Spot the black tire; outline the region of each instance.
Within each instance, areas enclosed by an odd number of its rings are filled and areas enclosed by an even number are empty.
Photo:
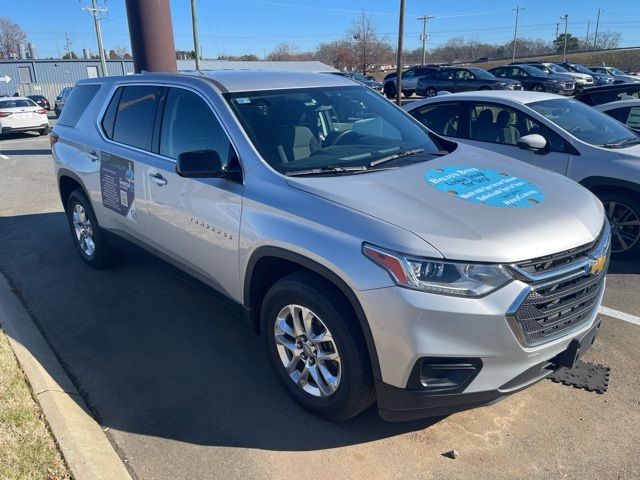
[[[617,259],[632,258],[640,258],[640,226],[618,226],[618,222],[633,221],[640,218],[640,198],[623,193],[605,192],[597,195],[605,207],[605,211],[611,225],[612,233],[612,257]],[[621,239],[627,242],[628,247],[624,249]],[[612,203],[616,203],[612,211],[609,207]]]
[[[433,97],[437,95],[437,90],[436,88],[431,86],[426,89],[424,93],[424,96],[428,98]]]
[[[55,115],[58,117],[59,117],[61,112],[57,109],[59,108],[55,108],[54,111]]]
[[[492,88],[488,86],[483,86],[479,89],[482,91],[485,91],[492,90]]]
[[[396,95],[396,89],[395,85],[391,82],[389,82],[384,85],[384,93],[386,97],[390,99],[395,97]]]
[[[85,195],[81,190],[77,189],[72,192],[68,199],[66,209],[67,218],[74,243],[83,261],[92,268],[97,269],[103,269],[108,268],[116,264],[119,258],[119,252],[112,246],[107,241],[99,225],[96,217],[89,201]],[[74,226],[73,212],[77,204],[83,208],[90,223],[93,235],[92,239],[95,247],[93,253],[89,254],[82,248]]]
[[[546,90],[543,84],[535,84],[531,87],[531,91],[540,92],[545,92]]]
[[[415,90],[403,90],[402,93],[404,97],[411,97],[415,92]]]
[[[343,421],[358,415],[372,404],[375,398],[371,366],[367,348],[359,323],[349,304],[340,291],[324,279],[309,271],[302,271],[286,276],[271,287],[264,298],[261,310],[261,331],[265,341],[266,350],[276,374],[294,400],[306,409],[324,418],[337,421]],[[305,391],[296,384],[287,373],[277,351],[274,328],[278,313],[285,307],[292,304],[304,306],[317,315],[330,331],[339,354],[342,368],[340,381],[336,390],[331,395],[323,397],[313,395]]]
[[[50,132],[50,128],[48,125],[47,127],[42,129],[38,130],[39,135],[43,136],[48,134]]]

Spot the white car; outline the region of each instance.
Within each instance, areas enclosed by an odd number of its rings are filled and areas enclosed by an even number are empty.
[[[598,196],[603,203],[612,228],[612,254],[619,256],[640,256],[640,135],[607,115],[576,100],[548,93],[520,91],[479,91],[430,98],[406,104],[403,108],[434,132],[453,139],[563,174],[585,186]]]
[[[36,131],[41,135],[45,135],[49,133],[49,123],[46,109],[39,106],[31,99],[23,97],[2,97],[0,100],[0,135],[16,132],[32,131]]]
[[[625,99],[600,105],[594,107],[619,121],[627,126],[636,130],[640,130],[640,100],[630,97],[630,99]]]

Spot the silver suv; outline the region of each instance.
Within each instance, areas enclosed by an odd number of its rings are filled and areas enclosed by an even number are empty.
[[[565,177],[487,151],[442,139],[371,89],[338,76],[300,73],[223,71],[203,74],[150,74],[83,80],[75,87],[51,137],[57,181],[73,239],[82,259],[93,268],[111,267],[119,257],[116,247],[135,242],[231,298],[264,339],[267,355],[283,385],[300,404],[319,415],[336,420],[351,418],[376,401],[381,416],[389,421],[441,415],[489,403],[527,387],[561,366],[571,366],[592,343],[600,323],[596,313],[604,292],[610,233],[601,203],[590,192]]]

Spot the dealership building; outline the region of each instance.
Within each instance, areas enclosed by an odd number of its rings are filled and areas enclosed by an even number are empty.
[[[0,59],[0,95],[13,95],[17,92],[21,95],[42,94],[52,102],[63,88],[74,85],[78,80],[101,76],[101,65],[99,60],[26,59]],[[309,72],[333,72],[338,70],[317,61],[245,61],[201,60],[201,69],[206,70],[237,69],[250,70],[271,70]],[[132,60],[106,60],[107,70],[109,76],[132,74],[134,69]],[[195,60],[177,60],[179,70],[195,70]]]

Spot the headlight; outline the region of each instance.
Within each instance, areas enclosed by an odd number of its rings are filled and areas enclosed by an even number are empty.
[[[364,255],[382,268],[389,274],[396,284],[402,287],[433,293],[448,295],[468,297],[475,297],[484,295],[501,287],[512,279],[501,265],[449,262],[433,259],[419,258],[402,254],[364,243],[362,251]]]

